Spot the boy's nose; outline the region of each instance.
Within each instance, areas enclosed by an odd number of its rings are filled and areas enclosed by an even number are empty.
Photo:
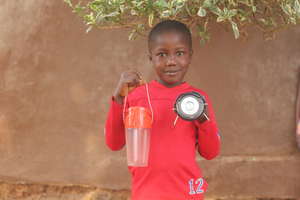
[[[176,65],[176,62],[174,56],[168,56],[167,61],[167,66],[172,66]]]

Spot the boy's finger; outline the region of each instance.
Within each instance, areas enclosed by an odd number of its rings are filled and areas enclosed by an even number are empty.
[[[139,83],[139,79],[135,77],[136,78],[134,78],[127,84],[130,86],[137,86]]]
[[[136,69],[130,69],[129,71],[135,74],[135,76],[136,74],[138,78],[141,79],[142,76],[140,72]]]
[[[139,79],[142,80],[142,74],[138,71],[136,71],[137,74]]]

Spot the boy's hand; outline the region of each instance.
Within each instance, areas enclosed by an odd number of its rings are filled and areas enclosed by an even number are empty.
[[[208,120],[209,120],[208,109],[206,105],[203,113],[198,119],[197,118],[198,122],[203,123]]]
[[[133,88],[139,86],[141,81],[141,77],[139,72],[131,70],[130,70],[122,73],[120,79],[116,88],[113,95],[114,98],[117,103],[122,104],[123,102],[124,96],[126,96],[129,91],[129,88]]]

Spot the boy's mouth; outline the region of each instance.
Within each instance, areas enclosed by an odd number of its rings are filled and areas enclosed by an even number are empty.
[[[173,76],[177,74],[177,73],[181,71],[180,69],[178,70],[168,70],[164,71],[165,74],[169,76]]]

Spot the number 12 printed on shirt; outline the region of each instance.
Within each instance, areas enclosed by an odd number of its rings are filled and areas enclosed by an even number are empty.
[[[189,183],[189,191],[190,189],[189,194],[191,195],[200,194],[204,192],[203,188],[202,190],[202,185],[203,187],[204,182],[203,178],[201,178],[197,179],[194,183],[194,179],[190,179],[188,183]],[[196,185],[196,189],[195,191],[195,187]]]

